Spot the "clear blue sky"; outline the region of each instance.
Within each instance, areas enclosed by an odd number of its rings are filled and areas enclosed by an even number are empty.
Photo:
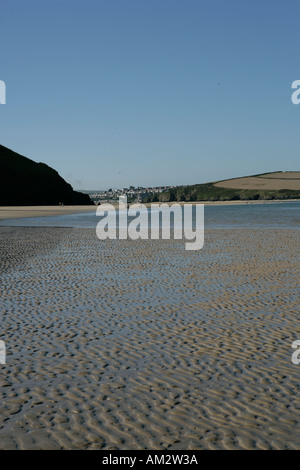
[[[36,161],[42,161],[53,167],[76,189],[102,189],[135,185],[147,186],[197,183],[274,170],[299,170],[300,107],[291,103],[291,83],[300,78],[299,54],[300,34],[300,1],[186,0],[1,0],[0,23],[0,79],[7,83],[7,105],[0,105],[0,143]]]

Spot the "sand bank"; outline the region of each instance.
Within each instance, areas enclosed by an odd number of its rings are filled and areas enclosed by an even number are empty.
[[[231,205],[264,204],[272,204],[281,203],[300,202],[300,200],[298,199],[291,199],[287,200],[254,200],[244,201],[240,200],[228,201],[198,201],[188,202],[190,201],[184,202],[171,202],[167,204],[172,204],[176,203],[181,205],[188,204],[203,204],[206,206],[224,206]],[[158,204],[162,204],[160,203],[151,203],[153,204],[146,203],[145,205],[148,207],[152,205]]]
[[[198,252],[186,252],[182,240],[131,241],[97,240],[94,230],[0,227],[1,319],[1,339],[6,342],[8,364],[0,366],[0,442],[3,449],[300,449],[300,430],[299,367],[291,362],[292,342],[300,338],[299,317],[299,230],[207,230],[204,248]]]
[[[0,220],[15,218],[21,218],[49,216],[53,216],[67,214],[84,212],[96,210],[95,206],[0,206]]]
[[[86,212],[96,212],[97,205],[91,206],[34,206],[0,206],[0,220],[3,220],[15,218],[25,218],[54,216],[68,214]],[[183,205],[186,204],[203,204],[207,206],[232,205],[255,204],[270,204],[292,202],[299,202],[299,200],[260,200],[258,201],[208,201],[186,202],[178,202],[177,204]],[[145,203],[146,207],[154,206],[163,203]],[[118,208],[118,203],[113,203],[114,207]],[[171,202],[170,205],[175,203]],[[105,206],[104,202],[102,206]]]

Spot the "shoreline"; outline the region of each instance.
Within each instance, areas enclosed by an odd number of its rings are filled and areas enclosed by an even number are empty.
[[[81,206],[75,205],[73,206],[0,206],[0,220],[25,218],[40,217],[45,217],[78,213],[84,212],[95,211],[96,206]]]
[[[214,206],[231,205],[237,205],[260,204],[274,204],[279,203],[296,202],[300,202],[300,200],[298,199],[281,200],[276,200],[242,200],[220,201],[173,201],[170,203],[166,203],[168,204],[172,204],[176,203],[181,205],[188,204],[201,204]],[[160,202],[156,203],[148,203],[143,204],[147,207],[149,207],[153,204],[153,205],[157,204],[161,204],[164,202]]]
[[[0,221],[4,220],[25,218],[46,217],[87,212],[97,211],[96,210],[98,206],[81,206],[76,205],[72,206],[0,206]],[[143,205],[148,208],[161,204],[178,204],[182,205],[187,204],[203,204],[209,206],[237,205],[260,204],[296,203],[300,201],[299,199],[291,199],[289,200],[268,200],[240,201],[242,200],[234,201],[197,201],[179,202],[175,201],[169,202],[138,203]],[[104,207],[108,204],[118,207],[118,203],[102,203],[104,204],[99,205]],[[131,204],[137,204],[136,202]]]

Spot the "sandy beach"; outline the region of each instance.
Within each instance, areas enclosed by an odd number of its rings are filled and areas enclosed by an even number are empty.
[[[300,72],[295,53],[299,34],[300,2],[115,0],[39,1],[2,1],[0,13],[0,366],[0,450],[99,450],[97,465],[122,465],[135,470],[144,465],[202,465],[202,450],[300,450],[300,169],[299,164]],[[230,459],[236,454],[221,452]]]
[[[0,206],[0,220],[3,220],[17,218],[28,218],[35,217],[54,216],[68,214],[84,212],[95,211],[97,207],[92,205],[90,206]]]
[[[42,217],[62,215],[87,212],[96,212],[97,206],[95,205],[88,206],[0,206],[0,220],[23,218]],[[269,200],[241,201],[210,201],[184,202],[176,202],[176,204],[184,205],[185,204],[203,204],[208,206],[215,205],[226,205],[261,204],[270,204],[292,202],[299,202],[299,200]],[[146,207],[154,206],[163,203],[145,203]],[[118,207],[118,203],[114,203],[114,207]],[[175,203],[166,203],[171,204]]]
[[[7,364],[0,366],[0,437],[1,449],[300,449],[300,431],[299,367],[291,362],[292,342],[300,338],[298,290],[299,270],[299,230],[206,230],[204,249],[196,252],[185,252],[183,240],[98,241],[92,229],[0,227],[1,319],[1,338],[7,345]]]

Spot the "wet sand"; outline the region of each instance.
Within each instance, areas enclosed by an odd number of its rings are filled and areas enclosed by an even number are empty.
[[[0,339],[6,342],[8,364],[0,366],[0,449],[300,449],[300,365],[291,364],[292,342],[300,338],[299,315],[299,230],[206,230],[204,248],[199,251],[185,251],[182,240],[133,241],[97,240],[94,230],[78,229],[0,227],[1,319]]]
[[[98,206],[94,205],[88,206],[0,206],[0,220],[5,220],[19,218],[26,218],[63,215],[75,213],[92,212],[96,212]],[[188,204],[204,204],[208,206],[213,205],[223,205],[258,204],[269,204],[299,202],[296,198],[295,200],[290,199],[288,200],[264,200],[242,201],[241,200],[235,201],[208,201],[186,202],[174,202],[177,204],[183,205]],[[159,203],[145,203],[146,208],[164,203],[163,202]],[[112,203],[114,207],[118,208],[119,204],[117,203]],[[106,203],[101,203],[105,207]],[[173,202],[166,204],[174,204]]]
[[[48,216],[55,216],[59,215],[77,213],[91,211],[96,211],[96,206],[92,205],[90,206],[0,206],[0,220],[3,220],[15,218],[26,218]]]

